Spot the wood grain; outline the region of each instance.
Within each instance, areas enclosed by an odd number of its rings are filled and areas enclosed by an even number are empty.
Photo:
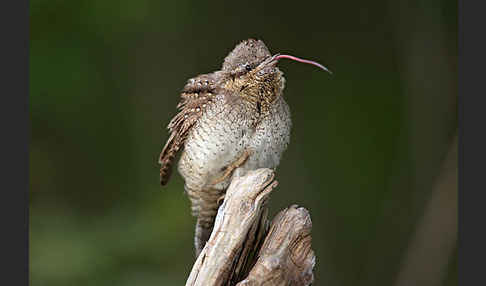
[[[259,169],[254,171],[250,171],[247,175],[233,179],[227,191],[225,200],[219,209],[215,222],[214,229],[207,243],[198,257],[187,280],[186,285],[310,285],[314,280],[313,271],[315,263],[315,257],[311,247],[311,238],[310,233],[312,225],[309,213],[306,209],[294,205],[280,212],[270,224],[267,218],[268,211],[266,204],[272,191],[278,185],[274,178],[274,172],[269,169]]]

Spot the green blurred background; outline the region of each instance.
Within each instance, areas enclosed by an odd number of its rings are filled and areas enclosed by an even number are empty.
[[[332,77],[311,66],[283,60],[279,65],[287,80],[285,95],[293,116],[291,142],[276,173],[279,186],[270,199],[271,215],[294,203],[308,208],[313,221],[313,247],[317,257],[315,285],[395,285],[414,234],[426,210],[457,125],[457,2],[452,0],[410,1],[198,1],[192,0],[166,1],[144,0],[135,1],[87,0],[83,1],[31,0],[30,5],[30,111],[31,125],[30,172],[30,285],[183,285],[193,264],[193,232],[195,219],[190,216],[189,202],[183,191],[183,181],[177,172],[166,188],[160,188],[157,158],[168,136],[165,127],[175,113],[180,91],[189,77],[219,69],[225,56],[240,41],[251,37],[262,39],[273,53],[281,52],[319,61],[335,72]],[[440,274],[432,274],[425,267],[421,285],[434,285],[425,276],[435,275],[442,285],[457,285],[455,231],[448,226],[451,220],[446,217],[435,222],[440,237],[443,229],[453,250],[443,258],[428,257],[428,266],[446,265]],[[455,204],[457,187],[451,186],[454,191],[447,198]],[[443,211],[455,214],[455,210],[439,204]]]

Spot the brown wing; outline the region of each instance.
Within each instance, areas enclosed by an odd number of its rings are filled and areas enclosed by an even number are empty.
[[[181,94],[181,100],[177,107],[179,111],[169,123],[168,128],[171,134],[160,155],[159,160],[159,164],[161,164],[160,173],[160,181],[161,185],[165,185],[169,181],[172,169],[172,165],[179,149],[183,146],[189,132],[196,122],[202,115],[204,111],[214,98],[214,91],[216,87],[216,81],[217,73],[213,73],[198,76],[189,80]]]

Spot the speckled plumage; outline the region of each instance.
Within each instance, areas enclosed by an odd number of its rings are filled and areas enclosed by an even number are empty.
[[[247,171],[262,168],[274,169],[279,165],[280,159],[289,142],[291,126],[290,110],[282,95],[285,84],[285,80],[268,50],[263,42],[250,39],[241,43],[226,57],[221,71],[199,76],[189,80],[183,90],[178,114],[173,118],[168,127],[171,134],[159,158],[161,166],[161,184],[166,184],[170,176],[171,165],[178,151],[183,149],[178,165],[178,170],[185,181],[185,189],[191,201],[193,215],[197,217],[195,244],[197,254],[201,251],[210,234],[220,201],[223,197],[232,177],[244,175]]]

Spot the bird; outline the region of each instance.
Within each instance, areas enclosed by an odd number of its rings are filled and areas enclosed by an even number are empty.
[[[292,124],[290,109],[283,96],[286,81],[277,65],[280,59],[288,59],[313,65],[331,73],[327,68],[317,62],[280,54],[272,55],[262,40],[250,39],[241,42],[225,57],[221,69],[211,73],[201,74],[188,80],[180,94],[180,101],[177,107],[178,111],[167,126],[170,134],[167,141],[160,154],[158,162],[160,166],[160,182],[162,186],[167,184],[171,176],[173,165],[179,152],[181,152],[177,168],[184,181],[184,189],[190,200],[192,215],[197,218],[195,230],[194,243],[196,258],[202,250],[210,236],[218,209],[224,198],[225,192],[233,177],[244,176],[248,171],[263,168],[276,169],[284,152],[289,144]]]

